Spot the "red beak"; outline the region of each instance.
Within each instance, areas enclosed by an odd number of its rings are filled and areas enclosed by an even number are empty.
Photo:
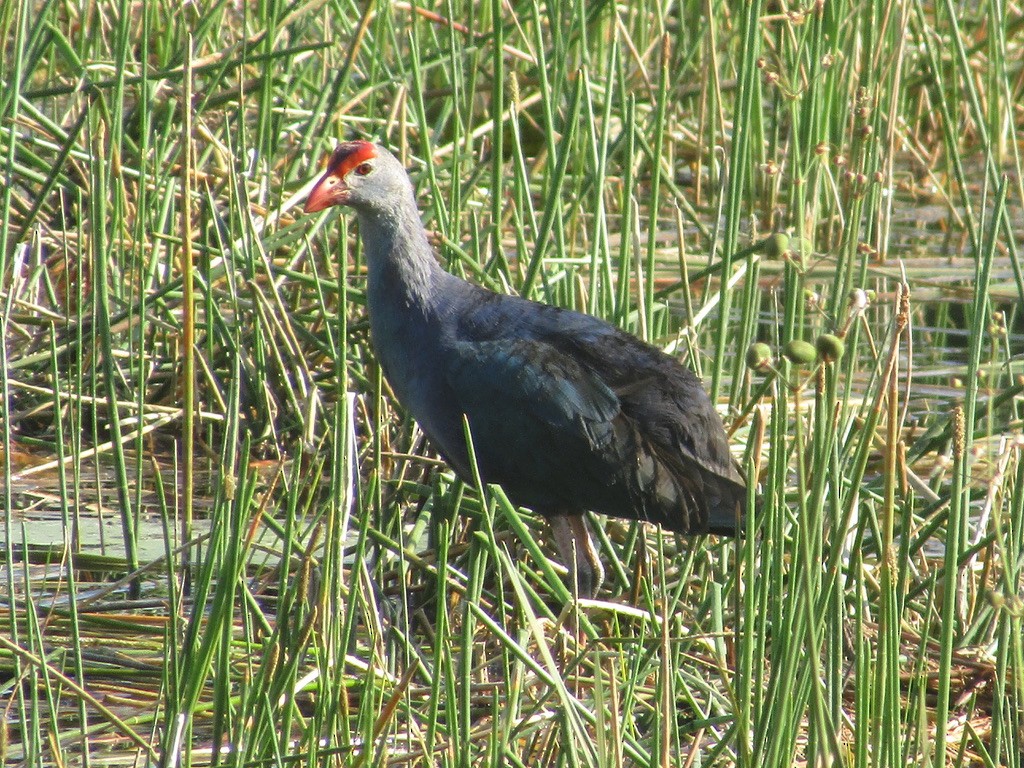
[[[332,172],[328,171],[321,178],[312,189],[307,199],[304,210],[307,214],[321,211],[335,205],[344,204],[347,198],[348,186],[344,181]]]

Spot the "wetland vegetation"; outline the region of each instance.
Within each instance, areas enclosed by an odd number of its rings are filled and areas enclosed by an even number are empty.
[[[4,765],[677,766],[1022,766],[1024,747],[1024,277],[1019,244],[1024,233],[1024,14],[1007,2],[605,2],[153,3],[17,0],[0,5],[0,499],[0,752]],[[446,267],[493,288],[591,312],[656,343],[697,369],[719,407],[757,502],[741,540],[681,539],[638,524],[600,520],[607,581],[598,601],[572,602],[541,519],[513,510],[499,489],[460,484],[393,400],[368,347],[362,256],[347,215],[302,216],[301,204],[335,142],[358,136],[389,144],[412,171],[427,226]]]

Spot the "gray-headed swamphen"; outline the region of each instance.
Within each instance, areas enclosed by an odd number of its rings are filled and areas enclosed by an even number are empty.
[[[579,595],[593,596],[603,580],[603,567],[584,520],[586,510],[650,522],[683,534],[735,534],[746,510],[746,483],[731,456],[722,423],[696,376],[662,351],[595,317],[487,290],[445,272],[437,262],[420,219],[411,181],[399,161],[384,148],[361,140],[339,144],[304,207],[308,214],[344,204],[356,210],[368,269],[367,300],[373,348],[388,382],[437,450],[464,480],[472,477],[462,418],[467,418],[478,468],[484,482],[499,484],[512,501],[549,518],[560,554],[576,575]]]

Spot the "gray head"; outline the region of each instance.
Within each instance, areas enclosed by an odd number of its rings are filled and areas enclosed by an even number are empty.
[[[366,141],[353,141],[339,144],[332,154],[324,174],[310,192],[304,209],[306,213],[318,212],[335,205],[349,205],[363,215],[392,216],[411,201],[415,207],[411,183],[405,170],[397,159],[384,148]]]

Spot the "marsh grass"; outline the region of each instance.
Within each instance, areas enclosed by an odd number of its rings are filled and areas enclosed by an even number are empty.
[[[0,243],[0,388],[4,508],[0,658],[0,749],[5,765],[258,764],[573,766],[1020,765],[1024,745],[1024,513],[1022,311],[1021,14],[1003,3],[631,4],[582,3],[196,4],[21,2],[0,6]],[[540,519],[514,509],[499,490],[456,482],[391,397],[369,350],[361,252],[344,212],[302,217],[303,196],[335,141],[354,135],[389,143],[411,169],[441,261],[469,280],[603,316],[688,360],[712,390],[751,482],[751,516],[739,541],[683,540],[619,520],[600,521],[609,581],[598,602],[573,601]],[[841,335],[844,356],[800,366],[782,354],[788,342]],[[775,362],[755,372],[744,354],[754,340],[768,343]],[[766,248],[766,235],[788,231],[789,248]]]

